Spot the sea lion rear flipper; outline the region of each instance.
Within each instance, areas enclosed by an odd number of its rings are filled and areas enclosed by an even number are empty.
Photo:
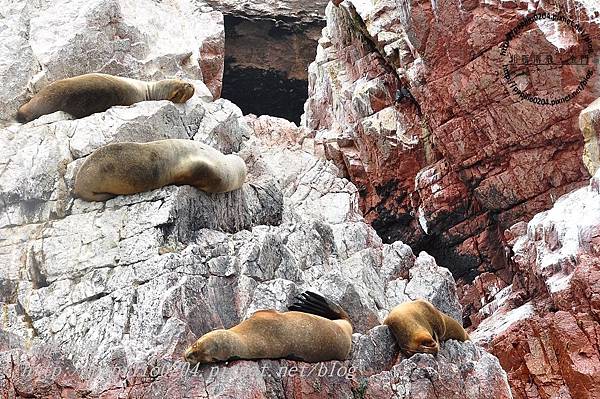
[[[340,319],[349,320],[347,313],[336,303],[318,294],[310,291],[306,291],[296,297],[296,302],[288,306],[288,310],[293,311],[297,311],[317,315],[332,320],[338,320]]]

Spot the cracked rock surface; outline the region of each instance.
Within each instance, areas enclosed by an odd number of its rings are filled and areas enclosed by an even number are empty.
[[[108,64],[145,77],[160,75],[158,64],[196,82],[197,94],[184,106],[161,101],[116,108],[78,120],[58,112],[24,125],[10,124],[0,130],[0,393],[6,397],[171,398],[465,398],[511,398],[506,376],[496,358],[472,343],[445,342],[439,356],[419,355],[406,359],[399,355],[388,329],[380,324],[391,308],[404,301],[424,297],[457,320],[461,314],[453,276],[424,251],[416,255],[405,243],[384,244],[360,213],[358,188],[340,175],[335,165],[314,155],[315,145],[302,128],[276,118],[244,116],[229,100],[214,101],[199,71],[203,61],[176,64],[187,43],[197,50],[203,34],[219,25],[198,25],[198,33],[185,24],[164,26],[165,21],[186,17],[218,21],[220,14],[206,13],[186,1],[136,2],[139,18],[131,18],[132,4],[124,0],[96,0],[76,9],[74,2],[6,2],[4,39],[15,44],[10,58],[23,65],[31,60],[32,68],[0,69],[0,76],[19,87],[2,87],[3,115],[9,115],[22,100],[29,84],[41,84],[59,78],[102,69]],[[180,360],[183,350],[199,336],[215,328],[230,328],[257,310],[269,308],[283,310],[292,298],[304,289],[318,290],[343,305],[354,323],[353,352],[347,361],[313,364],[284,360],[238,361],[192,369]],[[91,152],[108,143],[126,141],[145,142],[168,138],[199,140],[227,153],[238,152],[248,161],[249,177],[242,189],[226,194],[207,194],[189,186],[171,186],[131,196],[120,196],[103,203],[77,200],[71,195],[75,172]],[[83,47],[90,49],[89,64],[76,57]],[[161,53],[157,39],[171,43],[169,54]],[[142,33],[161,31],[161,39]],[[110,36],[102,29],[117,29]]]
[[[595,72],[575,99],[552,106],[541,106],[515,96],[503,76],[503,65],[508,63],[499,50],[508,32],[528,15],[558,12],[581,25],[597,49],[600,30],[597,6],[588,1],[505,1],[487,0],[461,1],[385,0],[377,1],[345,0],[337,7],[330,3],[326,10],[327,25],[320,39],[316,60],[309,66],[309,98],[305,105],[304,124],[318,140],[323,155],[334,162],[359,189],[361,209],[385,242],[400,240],[413,247],[428,251],[439,260],[444,259],[458,282],[465,323],[474,327],[486,316],[478,311],[494,299],[494,295],[511,283],[512,276],[504,231],[517,222],[530,220],[534,215],[551,207],[556,198],[586,184],[589,174],[581,159],[583,152],[593,169],[598,157],[593,109],[587,114],[585,139],[578,128],[579,112],[600,96],[598,60],[593,58],[581,69],[558,65],[542,70],[519,69],[518,88],[543,98],[558,98],[574,91],[588,70]],[[545,20],[528,27],[510,41],[509,54],[549,54],[554,57],[586,48],[584,35],[575,35],[566,24]]]
[[[184,397],[326,397],[345,398],[360,393],[363,397],[416,398],[419,391],[459,398],[465,389],[478,393],[474,398],[510,397],[506,376],[496,359],[472,343],[447,342],[437,358],[425,354],[406,359],[399,355],[387,327],[379,325],[393,305],[422,296],[453,317],[461,315],[453,279],[449,271],[436,265],[434,259],[423,252],[417,256],[402,242],[385,246],[358,212],[356,187],[338,176],[335,166],[316,157],[285,137],[299,137],[300,129],[274,118],[261,118],[260,128],[252,118],[243,118],[234,105],[222,99],[212,104],[195,98],[184,107],[161,102],[147,102],[74,121],[42,122],[2,130],[9,143],[16,139],[43,147],[40,134],[51,135],[63,129],[75,133],[56,142],[57,149],[45,164],[66,163],[62,169],[49,168],[44,175],[49,188],[34,198],[40,212],[19,208],[20,193],[2,184],[3,196],[14,199],[11,214],[1,231],[0,251],[3,310],[0,363],[5,375],[1,387],[7,392],[51,397],[87,392],[90,397],[159,397],[167,392]],[[81,158],[75,158],[69,148],[79,129],[106,122],[108,126],[119,126],[123,136],[106,135],[106,141],[128,140],[135,131],[117,122],[122,112],[133,114],[135,109],[157,123],[145,139],[154,139],[152,132],[163,132],[160,123],[171,111],[179,115],[170,131],[194,132],[192,139],[202,138],[218,146],[230,146],[249,152],[250,179],[240,191],[222,195],[205,194],[189,186],[169,187],[138,195],[117,197],[105,203],[87,203],[71,198],[69,189],[73,179],[60,174],[75,168],[89,151],[81,150]],[[239,361],[189,371],[181,360],[182,350],[200,335],[216,328],[231,327],[261,308],[284,310],[294,295],[308,288],[320,291],[345,306],[355,327],[353,354],[347,361],[313,365],[285,360]],[[493,377],[493,387],[480,393],[477,387],[489,381]],[[0,182],[19,176],[5,171]],[[223,137],[213,133],[226,127],[230,135]],[[188,124],[198,114],[203,115],[197,125]],[[205,121],[222,120],[216,127]]]
[[[566,195],[557,200],[552,208],[535,216],[530,222],[517,224],[511,230],[513,251],[512,264],[516,272],[512,284],[497,295],[498,299],[484,308],[491,314],[470,337],[497,355],[508,374],[515,397],[524,398],[534,397],[595,398],[600,396],[600,353],[598,349],[600,304],[600,263],[598,259],[600,246],[600,172],[596,172],[589,185]]]
[[[543,69],[520,68],[516,87],[543,98],[557,98],[576,89],[588,69],[594,74],[575,99],[551,106],[535,104],[515,95],[503,76],[503,65],[507,62],[499,50],[509,31],[530,15],[556,12],[582,26],[596,49],[600,35],[600,9],[597,2],[586,0],[524,1],[371,1],[347,0],[326,8],[327,25],[320,40],[315,61],[309,66],[309,98],[305,105],[304,123],[314,154],[333,161],[358,188],[362,212],[385,242],[402,241],[415,249],[427,250],[441,266],[448,267],[457,280],[459,301],[463,306],[463,319],[472,337],[497,356],[507,372],[513,395],[518,398],[599,398],[600,355],[598,349],[599,314],[598,307],[598,188],[600,97],[598,58],[593,58],[581,69],[556,65]],[[508,55],[549,54],[555,56],[586,48],[584,36],[576,34],[566,24],[543,19],[511,38]]]

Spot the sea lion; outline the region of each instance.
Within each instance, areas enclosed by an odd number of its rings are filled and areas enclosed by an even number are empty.
[[[210,146],[196,141],[184,139],[169,139],[145,143],[122,142],[110,144],[98,149],[88,156],[77,173],[74,186],[74,195],[88,201],[104,201],[119,195],[125,195],[148,191],[172,184],[177,185],[191,185],[206,192],[219,193],[236,190],[242,186],[246,178],[247,170],[244,160],[233,154],[225,155]]]
[[[273,310],[262,310],[255,313],[248,319],[229,329],[215,330],[204,335],[185,351],[184,358],[191,363],[207,363],[240,359],[279,359],[283,358],[311,362],[315,362],[346,359],[350,351],[352,340],[352,328],[347,314],[340,306],[315,293],[307,291],[296,298],[297,302],[287,308],[291,311],[281,312]]]
[[[184,103],[194,95],[194,85],[183,81],[174,79],[167,79],[154,82],[150,82],[98,73],[92,73],[56,81],[43,88],[26,103],[19,108],[16,119],[22,123],[31,121],[43,115],[59,111],[67,112],[76,118],[82,118],[98,112],[102,112],[116,105],[128,106],[138,102],[152,100],[169,100],[176,103]]]
[[[450,339],[461,341],[469,340],[469,336],[463,328],[457,321],[443,313],[426,300],[419,299],[417,300],[403,303],[393,308],[384,321],[384,325],[389,326],[399,346],[401,351],[410,356],[416,353],[424,353],[437,354],[440,342]]]

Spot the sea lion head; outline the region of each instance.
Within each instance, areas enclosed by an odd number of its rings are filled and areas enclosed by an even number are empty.
[[[221,164],[217,163],[210,159],[200,159],[192,163],[185,179],[190,184],[204,191],[214,193],[220,193],[232,191],[238,189],[244,184],[247,174],[247,167],[244,161],[238,156],[234,154],[229,154],[224,156],[225,162]]]
[[[229,360],[238,356],[238,351],[235,349],[239,347],[238,338],[235,333],[227,330],[220,329],[209,332],[201,337],[184,352],[184,359],[193,364],[202,364]]]
[[[189,100],[193,95],[195,91],[194,86],[187,82],[181,80],[173,79],[166,79],[157,82],[155,88],[156,92],[159,93],[161,98],[171,101],[175,103],[183,103]]]
[[[26,123],[34,119],[29,113],[27,108],[27,104],[23,104],[18,110],[16,117],[17,122],[22,123]]]

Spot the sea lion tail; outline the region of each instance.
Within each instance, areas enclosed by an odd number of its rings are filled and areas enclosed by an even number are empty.
[[[296,297],[294,303],[288,306],[288,310],[293,311],[297,311],[317,315],[332,320],[337,320],[341,319],[349,321],[349,316],[338,304],[316,293],[309,291],[305,291]]]

